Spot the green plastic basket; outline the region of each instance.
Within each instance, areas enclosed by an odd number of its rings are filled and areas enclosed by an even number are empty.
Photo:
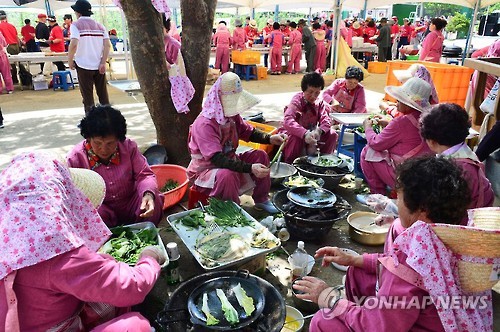
[[[414,61],[419,60],[419,55],[407,55],[406,58],[409,61]]]

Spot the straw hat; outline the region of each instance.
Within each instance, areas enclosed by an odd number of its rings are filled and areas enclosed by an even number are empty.
[[[257,28],[257,24],[256,20],[253,20],[253,19],[249,21],[249,26],[252,28]]]
[[[430,106],[429,99],[432,91],[432,87],[428,83],[421,79],[412,77],[405,82],[402,86],[389,86],[385,87],[385,92],[389,94],[392,97],[406,105],[411,107],[421,112],[426,112]]]
[[[79,168],[75,168],[69,167],[65,158],[63,155],[57,152],[46,150],[42,150],[46,153],[52,158],[58,161],[65,166],[66,166],[70,173],[71,178],[73,183],[90,201],[95,208],[99,207],[102,203],[105,196],[106,189],[104,180],[97,172],[87,169]]]
[[[221,76],[220,87],[220,97],[225,116],[230,117],[241,113],[258,104],[261,101],[256,97],[243,89],[239,76],[231,72],[226,72]]]
[[[471,262],[459,259],[458,262],[458,270],[461,288],[466,292],[481,292],[492,288],[497,282],[496,278],[491,278],[493,274],[498,272],[493,271],[493,258],[500,259],[500,208],[481,208],[470,211],[470,217],[474,227],[468,227],[456,225],[440,224],[431,224],[433,230],[443,243],[451,250],[458,255],[470,256],[490,260],[483,263]]]
[[[410,67],[404,70],[394,70],[393,72],[394,76],[398,79],[398,81],[403,83],[412,77],[414,77],[415,74],[420,67],[425,67],[424,65],[420,64],[412,64]]]
[[[360,27],[360,23],[357,21],[356,20],[353,24],[353,28],[355,29],[359,29]]]
[[[88,198],[95,208],[99,207],[103,201],[105,194],[106,189],[104,180],[98,173],[91,170],[78,168],[69,168],[70,173],[72,181],[77,188]]]

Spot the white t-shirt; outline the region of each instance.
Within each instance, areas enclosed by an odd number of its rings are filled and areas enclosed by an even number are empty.
[[[76,21],[71,24],[70,29],[70,33],[71,39],[78,39],[78,44],[76,54],[74,59],[78,67],[89,70],[98,70],[101,60],[104,46],[103,45],[104,38],[109,40],[108,33],[104,26],[89,17],[82,16]]]

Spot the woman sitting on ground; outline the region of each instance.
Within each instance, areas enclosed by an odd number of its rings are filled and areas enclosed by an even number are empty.
[[[358,67],[354,66],[350,66],[346,69],[345,78],[336,79],[330,86],[325,89],[321,97],[321,99],[327,103],[332,105],[332,111],[339,113],[366,113],[366,101],[364,88],[360,83],[364,78],[363,71]]]
[[[471,209],[492,206],[495,198],[491,184],[484,174],[484,166],[479,160],[476,155],[468,146],[465,142],[465,140],[469,133],[470,124],[468,115],[464,109],[457,104],[447,103],[443,103],[435,106],[426,114],[424,114],[420,120],[420,132],[430,148],[434,153],[451,158],[458,164],[463,171],[471,193],[471,204],[467,207]],[[466,225],[467,220],[465,217],[462,224]]]
[[[288,140],[283,150],[283,160],[287,163],[292,163],[297,158],[303,156],[317,153],[317,149],[324,154],[330,154],[335,150],[337,139],[337,134],[333,128],[329,114],[329,106],[325,102],[318,98],[324,86],[324,79],[319,73],[311,72],[304,75],[301,81],[301,86],[302,92],[295,94],[288,106],[285,107],[285,111],[283,125],[279,131],[288,134]]]
[[[404,115],[393,119],[389,122],[385,120],[367,118],[363,124],[366,136],[367,144],[361,152],[360,161],[363,172],[372,194],[379,194],[386,195],[387,186],[393,190],[395,179],[394,167],[405,160],[417,156],[431,153],[430,149],[420,135],[419,128],[419,119],[422,113],[427,111],[430,105],[431,87],[427,82],[418,78],[411,78],[400,87],[389,86],[384,89],[389,95],[398,101],[398,111]],[[372,127],[376,122],[384,128],[378,135]]]
[[[126,121],[121,112],[109,106],[96,106],[80,122],[80,131],[85,140],[76,145],[66,158],[70,167],[90,169],[100,174],[106,182],[106,196],[98,211],[104,222],[110,227],[144,221],[150,221],[157,225],[162,217],[164,196],[159,192],[156,178],[149,166],[146,159],[140,152],[136,143],[126,137]]]
[[[129,331],[150,332],[151,327],[148,321],[138,313],[130,312],[129,307],[143,302],[145,297],[153,287],[160,273],[160,266],[167,257],[156,246],[144,248],[135,266],[116,261],[110,256],[97,253],[98,249],[105,243],[111,234],[95,209],[104,197],[104,180],[95,172],[84,169],[69,169],[58,157],[46,152],[37,151],[16,156],[0,175],[0,201],[9,203],[1,205],[0,218],[2,263],[0,267],[0,331]]]
[[[323,257],[323,266],[327,266],[332,262],[349,267],[345,281],[345,299],[340,296],[341,286],[331,288],[321,279],[307,276],[296,282],[294,288],[305,293],[296,296],[318,303],[322,309],[313,317],[308,331],[370,331],[375,326],[377,331],[443,331],[447,323],[442,323],[441,314],[429,299],[429,292],[425,290],[422,283],[425,276],[419,274],[413,268],[414,261],[401,250],[395,250],[406,229],[421,223],[434,223],[457,224],[466,216],[466,209],[470,201],[468,188],[459,168],[448,159],[430,156],[408,160],[397,167],[397,183],[399,218],[394,221],[387,235],[383,254],[365,254],[358,256],[347,254],[337,247],[323,247],[314,254],[316,258]],[[436,253],[434,247],[426,245],[425,250],[429,257]],[[445,264],[443,259],[443,265],[435,264],[434,269],[439,271]],[[467,319],[475,314],[468,312],[462,319]]]
[[[232,72],[228,72],[219,77],[208,93],[204,103],[202,111],[191,126],[188,142],[188,146],[191,156],[191,161],[188,167],[188,177],[198,191],[208,196],[240,203],[239,196],[248,191],[253,189],[252,197],[255,203],[255,208],[270,213],[278,212],[269,199],[269,193],[271,184],[269,162],[269,158],[264,150],[252,150],[241,153],[236,152],[240,140],[266,144],[281,145],[287,136],[281,134],[269,135],[255,128],[243,120],[240,114],[258,104],[260,100],[243,89],[240,78]]]

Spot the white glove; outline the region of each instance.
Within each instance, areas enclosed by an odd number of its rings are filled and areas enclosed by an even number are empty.
[[[317,141],[319,141],[321,136],[323,132],[321,129],[321,128],[318,127],[313,131],[314,137],[316,140]]]
[[[315,132],[308,130],[304,137],[304,139],[305,143],[309,145],[316,145],[317,143],[317,139],[315,137]]]
[[[161,265],[165,262],[167,258],[165,252],[164,252],[157,246],[152,246],[152,245],[144,248],[141,252],[139,258],[143,257],[144,256],[149,256],[153,258],[157,261],[159,265]]]

